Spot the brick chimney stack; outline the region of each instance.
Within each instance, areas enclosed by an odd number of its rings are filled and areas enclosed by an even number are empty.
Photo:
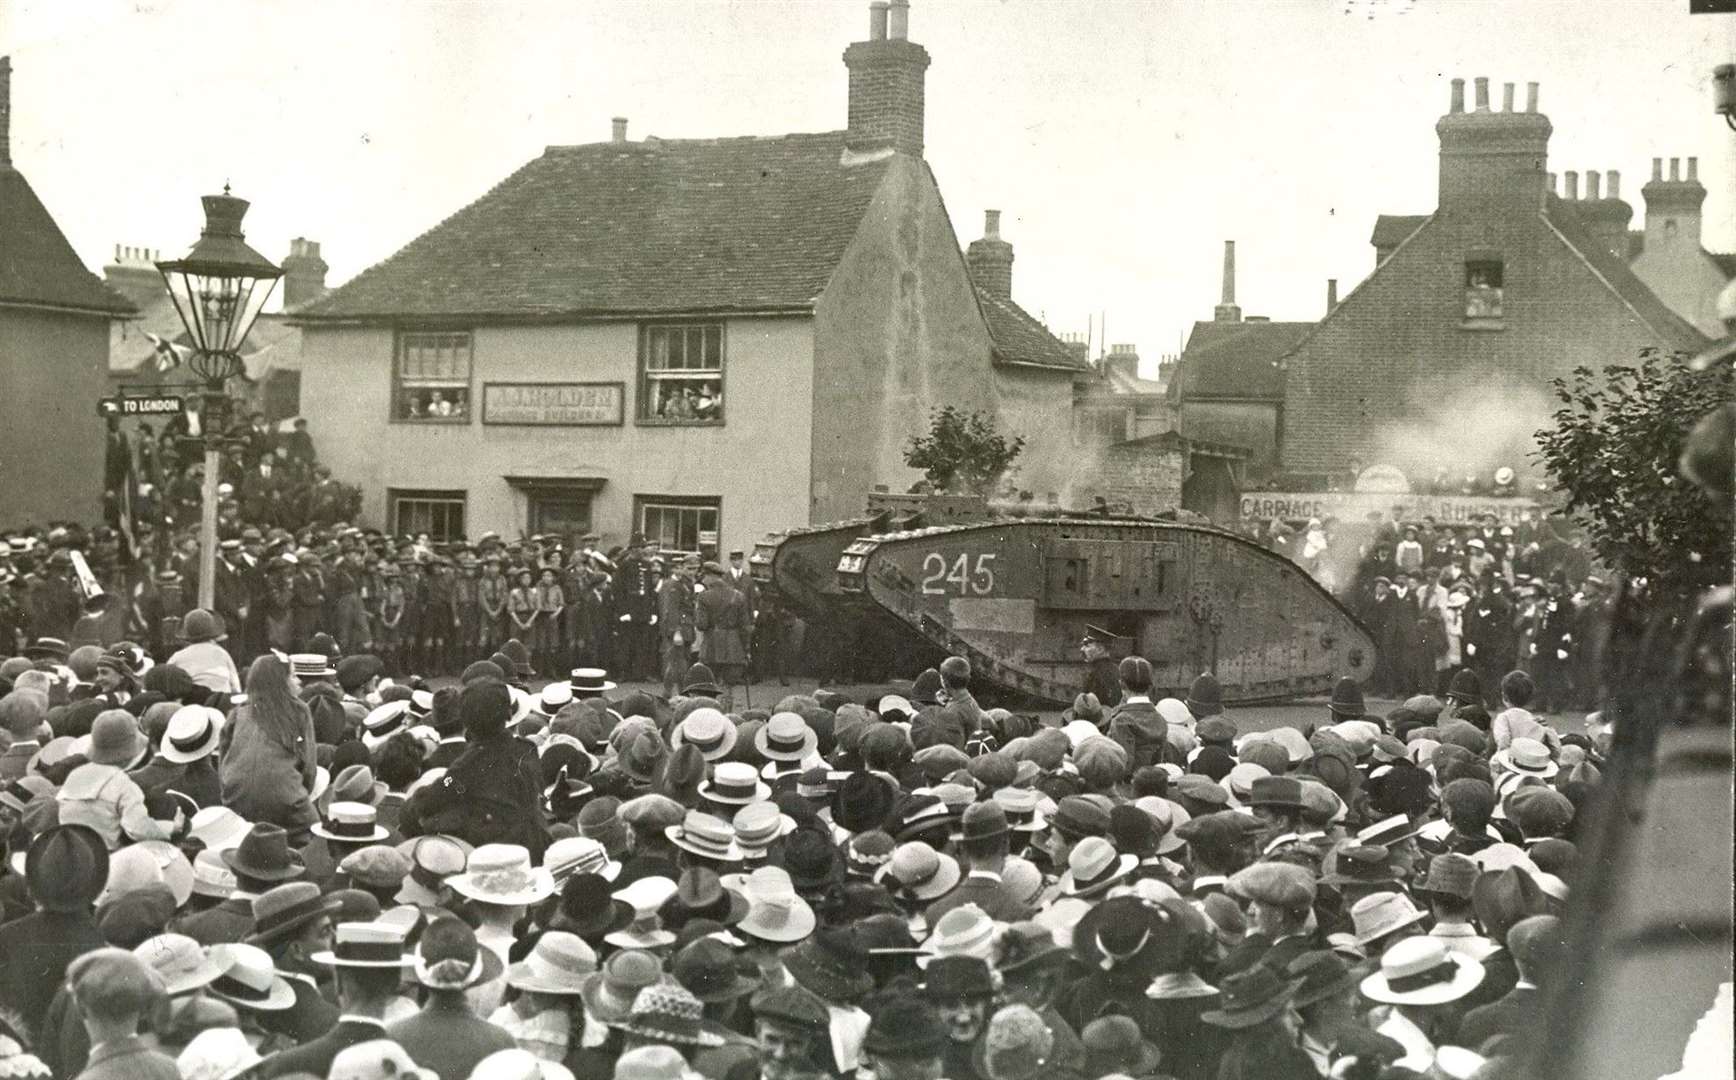
[[[614,117],[611,121],[611,142],[616,143],[623,143],[627,142],[628,117]]]
[[[1011,300],[1011,278],[1014,255],[1013,246],[1000,237],[1000,211],[996,209],[985,210],[984,230],[982,238],[972,242],[967,249],[967,262],[974,280],[984,292],[1004,300]]]
[[[120,245],[114,247],[114,260],[102,268],[104,282],[142,310],[159,301],[166,301],[167,295],[162,277],[153,264],[161,257],[161,252],[153,249]]]
[[[1682,179],[1680,158],[1670,158],[1669,179],[1664,179],[1662,158],[1653,158],[1652,180],[1640,190],[1645,206],[1645,247],[1647,251],[1659,251],[1679,245],[1689,251],[1697,251],[1701,245],[1702,205],[1707,193],[1697,176],[1697,158],[1689,157],[1686,178]]]
[[[1585,174],[1585,199],[1577,203],[1575,209],[1588,232],[1613,254],[1625,262],[1629,256],[1628,226],[1634,210],[1620,198],[1620,172],[1613,169],[1601,174],[1597,171],[1589,170]]]
[[[1326,313],[1329,313],[1335,309],[1338,303],[1338,279],[1327,279]]]
[[[1138,378],[1139,357],[1134,344],[1113,344],[1104,360],[1105,373],[1118,373],[1130,380]]]
[[[1524,215],[1536,212],[1544,204],[1548,141],[1553,129],[1547,117],[1537,111],[1537,83],[1527,83],[1525,111],[1515,110],[1515,84],[1504,84],[1501,111],[1490,109],[1489,79],[1480,77],[1474,80],[1474,109],[1466,112],[1463,79],[1453,79],[1448,112],[1435,124],[1440,143],[1439,212],[1449,217],[1461,213]]]
[[[9,56],[0,56],[0,168],[11,167],[10,144],[10,104],[11,82],[11,62]]]
[[[1222,273],[1221,301],[1214,309],[1214,322],[1242,322],[1242,311],[1235,301],[1235,241],[1225,240]]]
[[[908,40],[909,0],[875,0],[870,6],[870,39],[850,44],[842,56],[849,72],[847,142],[850,148],[859,152],[886,148],[920,158],[924,148],[924,79],[931,58],[925,48]]]
[[[282,261],[283,279],[283,308],[288,310],[324,295],[327,290],[325,277],[329,267],[321,257],[319,243],[299,237],[291,240],[290,254]]]

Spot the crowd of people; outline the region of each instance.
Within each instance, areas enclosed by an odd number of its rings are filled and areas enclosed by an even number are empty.
[[[621,690],[603,669],[585,666],[543,683],[528,642],[467,643],[460,680],[389,677],[381,656],[345,645],[344,623],[319,620],[304,651],[236,656],[221,613],[193,609],[166,651],[125,640],[106,648],[39,636],[0,670],[0,831],[8,855],[0,881],[0,1070],[10,1077],[265,1077],[690,1080],[913,1080],[1524,1076],[1565,944],[1561,916],[1579,875],[1582,813],[1599,782],[1610,732],[1563,733],[1531,709],[1537,686],[1519,669],[1486,683],[1472,666],[1380,717],[1347,679],[1310,720],[1259,731],[1240,721],[1210,673],[1183,689],[1158,687],[1144,658],[1102,659],[1114,676],[1057,716],[1029,717],[980,706],[961,656],[852,700],[826,689],[737,709],[725,679],[704,663],[685,666],[670,697]],[[738,602],[713,566],[706,594]]]

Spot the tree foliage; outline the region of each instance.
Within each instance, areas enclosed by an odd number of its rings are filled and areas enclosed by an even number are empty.
[[[905,448],[905,461],[910,467],[922,470],[929,484],[936,490],[973,494],[987,494],[1001,480],[1013,471],[1013,463],[1022,452],[1026,441],[1020,435],[1009,440],[1000,433],[993,419],[976,412],[967,414],[950,405],[931,412],[930,432],[925,436],[913,436]]]
[[[1649,348],[1641,351],[1637,365],[1610,365],[1597,372],[1584,366],[1552,384],[1561,407],[1554,413],[1554,427],[1538,431],[1539,458],[1568,498],[1567,511],[1585,528],[1600,559],[1631,577],[1645,577],[1656,591],[1680,594],[1726,578],[1731,564],[1731,510],[1678,474],[1678,463],[1686,437],[1699,419],[1736,396],[1736,381],[1728,364],[1698,373],[1690,369],[1681,355],[1666,355]]]

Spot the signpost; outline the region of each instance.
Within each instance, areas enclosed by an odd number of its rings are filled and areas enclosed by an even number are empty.
[[[142,396],[116,395],[111,397],[99,399],[97,405],[98,416],[102,418],[165,415],[180,413],[185,407],[182,397],[174,395],[156,395]]]

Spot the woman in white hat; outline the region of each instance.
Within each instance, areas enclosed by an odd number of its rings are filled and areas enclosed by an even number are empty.
[[[1407,1053],[1394,1064],[1421,1074],[1434,1064],[1437,1044],[1459,1023],[1459,1009],[1448,1007],[1466,997],[1484,980],[1484,966],[1468,956],[1449,950],[1441,938],[1415,935],[1395,942],[1381,955],[1379,969],[1361,982],[1362,996],[1381,1005],[1370,1015],[1377,1032],[1399,1042]]]

